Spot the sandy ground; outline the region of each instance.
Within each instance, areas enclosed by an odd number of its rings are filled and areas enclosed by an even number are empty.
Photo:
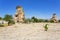
[[[4,27],[0,27],[0,40],[60,40],[60,23],[48,23],[49,24],[48,27],[48,31],[44,31],[44,27],[43,26],[47,23],[32,23],[30,24],[16,24],[12,26]]]

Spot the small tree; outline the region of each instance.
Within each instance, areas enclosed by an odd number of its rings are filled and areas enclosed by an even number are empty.
[[[3,19],[3,20],[8,21],[8,25],[15,24],[15,22],[11,19],[13,19],[12,15],[10,15],[6,14]]]
[[[4,20],[8,21],[12,19],[12,15],[10,15],[6,14],[3,19]]]
[[[38,22],[38,19],[33,16],[31,19],[32,22],[35,23],[33,22]]]
[[[31,19],[31,22],[36,22],[34,21],[35,19],[34,15]]]

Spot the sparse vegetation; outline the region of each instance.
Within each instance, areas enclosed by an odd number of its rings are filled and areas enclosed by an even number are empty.
[[[54,21],[53,20],[43,19],[39,19],[33,16],[33,18],[32,16],[30,20],[30,18],[26,19],[25,18],[25,23],[31,23],[29,22],[36,23],[43,22],[47,22],[54,23]],[[58,20],[59,21],[60,23],[60,20]]]
[[[24,20],[26,21],[23,23],[30,23],[31,21],[32,20],[28,18]]]
[[[30,22],[34,23],[45,22],[49,22],[49,20],[45,19],[39,19],[33,16],[33,18],[32,16],[30,20],[30,18],[26,19],[25,18],[25,23],[29,23],[27,22],[31,23]]]
[[[44,22],[44,19],[38,19],[38,22]]]

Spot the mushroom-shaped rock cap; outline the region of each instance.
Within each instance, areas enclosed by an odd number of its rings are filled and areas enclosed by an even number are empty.
[[[21,6],[16,6],[16,9],[21,8]]]
[[[53,15],[56,15],[56,13],[53,13]]]

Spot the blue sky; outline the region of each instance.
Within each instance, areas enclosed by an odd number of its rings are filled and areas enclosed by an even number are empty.
[[[5,13],[6,14],[14,15],[16,11],[16,6],[18,5],[22,6],[22,7],[24,11],[26,19],[27,18],[32,18],[30,17],[34,16],[38,18],[42,18],[47,19],[51,18],[52,14],[55,13],[56,13],[58,19],[60,19],[60,0],[0,0],[0,17],[4,17]]]

